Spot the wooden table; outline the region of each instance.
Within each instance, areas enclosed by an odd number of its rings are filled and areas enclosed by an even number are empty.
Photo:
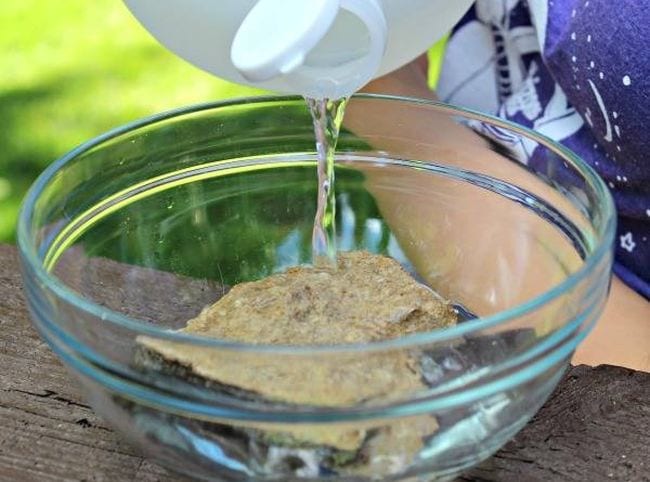
[[[85,403],[69,375],[31,327],[23,296],[15,248],[0,244],[0,481],[139,481],[155,481],[168,482],[184,480],[147,461],[108,427]],[[460,479],[467,481],[511,481],[522,482],[545,481],[650,481],[650,374],[609,366],[593,368],[578,366],[569,371],[554,395],[531,423],[496,455]]]

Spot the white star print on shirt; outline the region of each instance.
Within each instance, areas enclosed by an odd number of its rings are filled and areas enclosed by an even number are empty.
[[[636,246],[636,244],[633,239],[633,236],[631,232],[628,232],[624,235],[620,236],[620,242],[621,248],[622,248],[629,252],[633,252]]]

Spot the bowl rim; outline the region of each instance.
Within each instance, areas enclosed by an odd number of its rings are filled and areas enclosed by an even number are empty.
[[[616,209],[611,195],[604,182],[592,168],[570,149],[547,137],[515,123],[473,110],[426,99],[380,94],[354,94],[352,99],[402,103],[432,108],[440,113],[488,123],[531,139],[568,161],[593,188],[597,195],[597,203],[595,207],[601,214],[602,224],[596,227],[597,242],[592,252],[587,254],[581,267],[562,281],[535,297],[486,317],[482,317],[443,329],[409,335],[394,339],[365,343],[326,345],[279,345],[243,343],[176,332],[129,317],[93,302],[81,296],[47,271],[29,234],[29,228],[35,205],[42,190],[66,164],[81,155],[115,138],[163,121],[197,113],[244,105],[305,101],[299,96],[269,95],[235,98],[222,101],[201,103],[166,111],[139,119],[108,131],[79,145],[55,161],[43,171],[29,189],[21,206],[17,228],[17,243],[21,261],[36,278],[43,288],[51,291],[66,302],[93,316],[145,336],[192,345],[231,350],[295,355],[342,352],[379,351],[409,348],[425,344],[433,344],[461,337],[469,333],[493,327],[533,311],[549,303],[585,279],[612,248],[616,224]]]

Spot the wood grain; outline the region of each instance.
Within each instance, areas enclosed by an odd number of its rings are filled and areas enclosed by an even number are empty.
[[[117,435],[86,405],[73,380],[31,327],[23,296],[15,247],[0,245],[0,428],[0,481],[97,481],[180,482],[184,480],[147,461]],[[593,368],[579,366],[571,369],[552,398],[529,425],[496,455],[460,479],[468,481],[650,481],[650,374],[609,366]]]

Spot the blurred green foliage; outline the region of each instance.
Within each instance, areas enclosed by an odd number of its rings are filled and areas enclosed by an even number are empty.
[[[19,204],[30,184],[49,163],[76,145],[111,128],[140,117],[185,104],[260,93],[254,89],[238,86],[215,78],[185,63],[160,47],[134,19],[120,0],[21,0],[0,2],[0,182],[0,242],[12,242]]]
[[[164,49],[140,26],[120,0],[7,0],[0,3],[0,159],[0,242],[14,242],[16,220],[20,203],[28,187],[48,164],[75,146],[111,128],[150,114],[187,104],[257,94],[262,91],[236,85],[213,77],[189,65]],[[429,52],[432,82],[438,76],[444,39]]]

